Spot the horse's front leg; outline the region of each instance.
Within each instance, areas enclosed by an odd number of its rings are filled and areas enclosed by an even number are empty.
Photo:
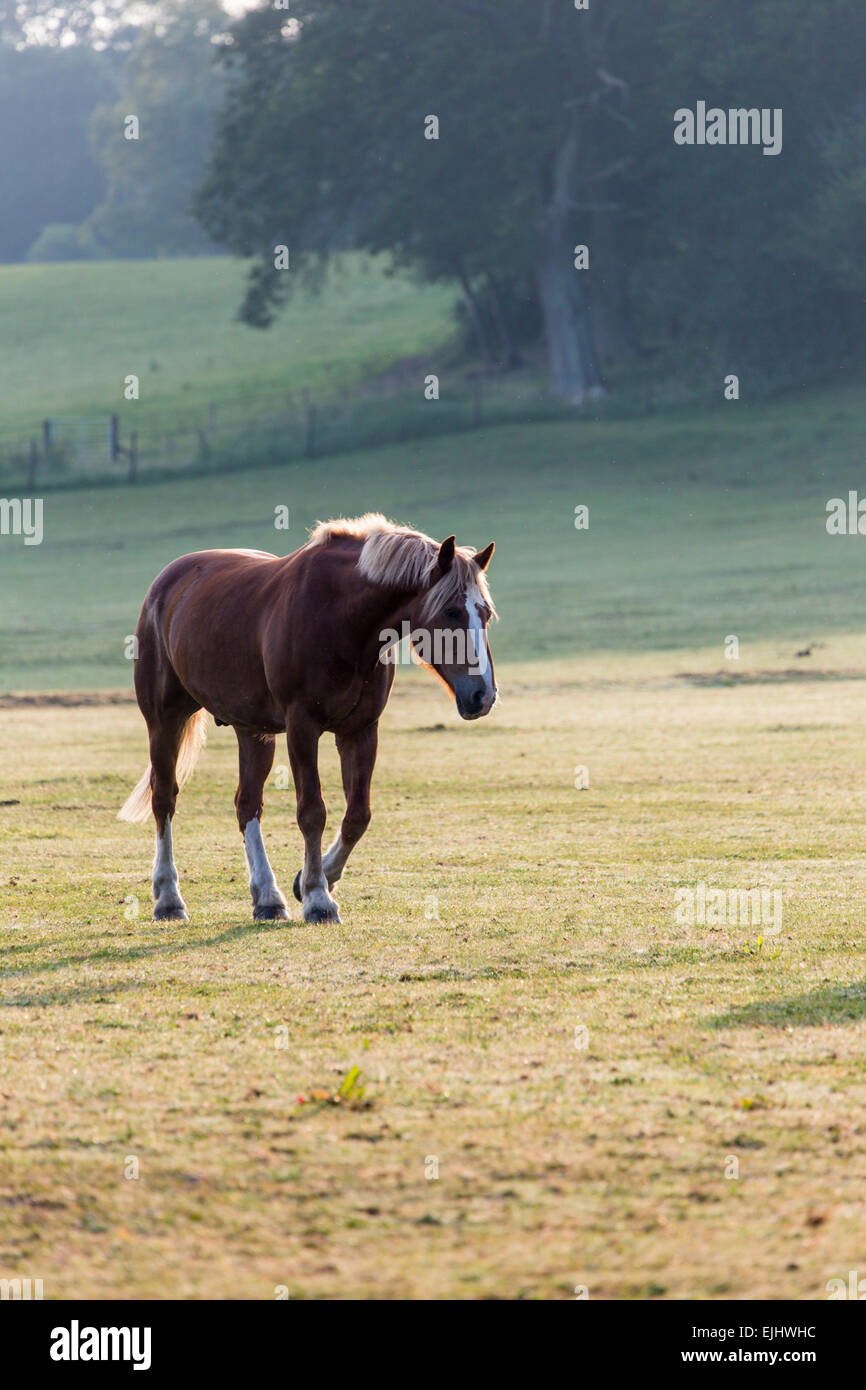
[[[243,836],[249,871],[249,879],[254,921],[288,920],[288,905],[276,882],[262,839],[261,822],[263,814],[263,790],[273,763],[276,740],[236,728],[239,748],[239,783],[235,798],[239,828]]]
[[[321,844],[327,817],[318,771],[318,744],[321,730],[303,712],[291,710],[287,718],[287,743],[297,802],[297,819],[304,840],[305,858],[296,892],[302,903],[306,922],[317,923],[332,921],[340,922],[337,904],[328,891],[328,883],[323,867]]]
[[[351,852],[369,826],[371,815],[370,791],[372,775],[377,755],[378,737],[378,721],[351,735],[337,735],[336,742],[341,761],[342,778],[346,801],[346,809],[339,833],[325,855],[323,866],[329,888],[338,882]]]

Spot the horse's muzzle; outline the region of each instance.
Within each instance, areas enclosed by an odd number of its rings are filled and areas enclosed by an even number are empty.
[[[475,720],[488,714],[492,708],[496,700],[498,692],[495,686],[490,686],[485,682],[473,683],[471,685],[460,683],[455,690],[455,694],[458,713],[465,720]]]

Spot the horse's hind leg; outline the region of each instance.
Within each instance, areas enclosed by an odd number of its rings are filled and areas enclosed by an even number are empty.
[[[266,853],[261,832],[261,820],[263,812],[263,789],[273,763],[275,752],[275,738],[236,730],[239,747],[239,783],[235,798],[239,827],[243,837],[248,866],[254,920],[288,920],[289,916],[286,900],[277,884]]]
[[[189,920],[179,888],[177,871],[173,860],[172,823],[179,789],[176,774],[178,755],[184,731],[190,717],[190,710],[175,713],[164,712],[158,719],[148,722],[150,745],[152,807],[156,823],[157,838],[152,880],[154,903],[153,920]]]

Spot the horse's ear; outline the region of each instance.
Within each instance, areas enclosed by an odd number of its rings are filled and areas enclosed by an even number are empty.
[[[437,576],[443,576],[449,572],[453,564],[455,553],[455,536],[452,534],[443,541],[439,549],[435,570]]]
[[[475,563],[481,571],[485,571],[495,550],[495,542],[491,541],[487,547],[483,551],[476,553],[473,557]]]

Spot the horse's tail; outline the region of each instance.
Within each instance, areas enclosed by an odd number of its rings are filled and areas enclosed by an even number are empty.
[[[192,774],[206,740],[207,712],[201,708],[188,719],[181,737],[176,768],[176,778],[179,788],[183,787]],[[151,767],[149,763],[143,774],[118,814],[118,819],[133,822],[143,822],[151,811]]]

